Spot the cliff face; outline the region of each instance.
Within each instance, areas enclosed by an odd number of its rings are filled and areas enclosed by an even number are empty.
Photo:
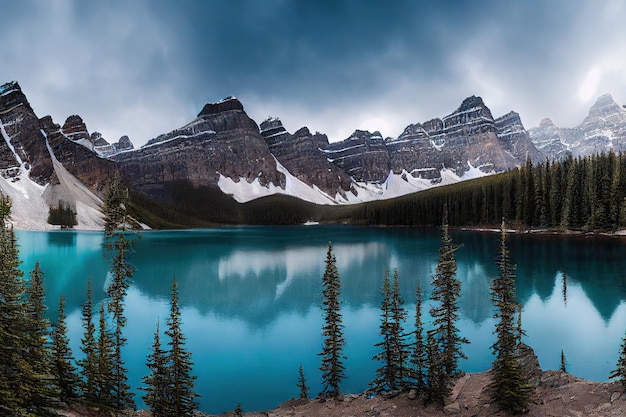
[[[206,105],[195,120],[185,126],[151,140],[144,146],[131,152],[123,152],[112,157],[118,164],[123,175],[128,178],[135,188],[152,196],[160,196],[166,184],[182,181],[191,183],[194,187],[205,186],[215,186],[221,176],[250,183],[258,180],[261,185],[285,183],[284,175],[278,172],[275,161],[255,122],[247,116],[240,102],[234,98],[229,98],[219,103]]]
[[[0,140],[0,169],[4,178],[17,178],[23,171],[27,171],[30,178],[38,184],[43,185],[50,181],[53,173],[53,169],[48,150],[46,146],[45,139],[40,130],[39,121],[17,82],[12,82],[0,86],[0,127],[2,131],[3,140]]]
[[[298,130],[293,135],[286,131],[279,119],[269,118],[260,124],[260,131],[268,146],[270,151],[283,166],[294,176],[305,183],[317,187],[333,198],[337,194],[344,195],[351,187],[351,178],[344,170],[331,163],[323,150],[329,146],[328,139],[325,135],[318,133],[312,134],[306,126]]]
[[[577,126],[573,128],[562,128],[555,125],[549,118],[543,119],[539,126],[528,130],[532,140],[541,151],[550,159],[561,159],[569,155],[576,157],[589,155],[612,150],[618,152],[626,150],[626,109],[618,105],[609,94],[599,97],[590,109],[586,118]]]

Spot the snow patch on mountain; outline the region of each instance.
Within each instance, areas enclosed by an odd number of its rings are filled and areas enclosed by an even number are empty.
[[[366,182],[353,182],[352,191],[348,191],[344,195],[337,193],[334,198],[325,193],[315,186],[310,186],[295,177],[276,160],[277,170],[285,175],[285,187],[276,186],[275,184],[261,185],[258,178],[251,183],[242,178],[236,181],[220,174],[218,185],[221,191],[232,196],[238,203],[245,203],[259,198],[277,194],[289,195],[313,203],[322,205],[343,204],[354,204],[378,200],[390,199],[426,190],[438,186],[451,184],[462,181],[490,175],[494,172],[485,173],[478,167],[474,167],[468,160],[467,164],[469,168],[462,176],[458,176],[452,169],[440,169],[441,181],[434,183],[430,180],[419,177],[415,177],[410,173],[403,171],[398,175],[390,171],[388,177],[382,184]]]
[[[51,195],[56,193],[57,200],[61,199],[68,203],[74,203],[77,214],[78,229],[89,230],[101,230],[104,225],[99,207],[102,202],[77,179],[72,175],[59,163],[48,145],[48,149],[52,158],[56,175],[60,183],[55,185],[47,184],[43,187],[30,179],[28,165],[22,162],[11,144],[11,139],[4,129],[4,125],[0,123],[0,130],[4,139],[15,154],[16,158],[20,163],[20,167],[15,176],[9,177],[0,176],[0,191],[11,199],[12,207],[11,221],[15,229],[26,230],[53,230],[58,228],[47,223],[50,205]],[[63,189],[63,194],[58,193]]]

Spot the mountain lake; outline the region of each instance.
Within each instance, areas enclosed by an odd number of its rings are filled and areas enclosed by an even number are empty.
[[[331,240],[342,282],[342,310],[344,321],[346,378],[342,386],[346,394],[365,391],[379,364],[371,359],[377,352],[382,281],[386,270],[398,270],[402,295],[409,315],[404,329],[413,330],[417,282],[425,290],[424,318],[429,329],[430,283],[437,264],[440,235],[439,229],[318,226],[283,227],[231,227],[195,230],[141,232],[129,261],[137,268],[126,298],[127,342],[123,356],[138,407],[143,408],[141,378],[148,373],[145,361],[151,347],[157,320],[165,330],[173,276],[178,279],[186,347],[192,354],[200,411],[216,413],[232,410],[240,403],[244,411],[269,409],[300,394],[297,387],[298,369],[301,363],[313,397],[321,391],[320,356],[322,341],[321,281],[328,244]],[[517,296],[523,307],[524,341],[536,351],[543,369],[559,369],[563,349],[570,374],[603,382],[614,368],[626,327],[626,241],[622,238],[511,234],[508,241],[512,260],[517,266]],[[69,333],[74,356],[81,358],[80,341],[83,334],[80,309],[85,299],[88,279],[92,280],[94,304],[104,301],[109,263],[102,253],[102,232],[60,231],[50,232],[16,231],[25,278],[38,260],[44,273],[50,320],[56,320],[59,296],[66,295]],[[462,282],[459,329],[471,343],[462,348],[469,359],[460,361],[462,371],[484,371],[491,366],[494,323],[489,283],[497,274],[495,260],[500,234],[453,230],[453,241],[463,247],[456,251],[457,276]]]

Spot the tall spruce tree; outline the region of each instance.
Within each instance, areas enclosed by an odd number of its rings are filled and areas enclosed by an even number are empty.
[[[430,310],[430,314],[433,319],[434,328],[430,332],[441,352],[443,371],[446,376],[451,377],[459,373],[458,360],[466,357],[462,350],[462,345],[470,342],[461,336],[457,324],[459,319],[458,304],[461,288],[461,282],[456,276],[457,265],[454,252],[460,248],[452,242],[447,221],[447,207],[444,212],[441,241],[438,263],[432,282],[433,290],[431,297],[434,303]]]
[[[461,283],[456,277],[457,266],[454,253],[460,246],[454,245],[450,236],[447,218],[447,207],[444,208],[441,243],[438,264],[432,281],[433,289],[431,298],[434,302],[430,310],[430,314],[433,319],[433,329],[428,331],[428,354],[429,380],[432,376],[437,379],[429,382],[429,399],[442,405],[451,390],[452,378],[459,373],[458,360],[466,357],[462,351],[462,344],[470,343],[467,339],[461,336],[456,324],[459,318],[458,308],[458,298],[460,297]]]
[[[23,405],[20,400],[21,370],[19,353],[22,349],[21,330],[25,313],[22,301],[24,296],[23,272],[19,268],[18,245],[10,219],[11,211],[11,200],[0,192],[0,278],[0,335],[2,342],[0,346],[0,410],[2,414],[10,415]]]
[[[167,329],[165,333],[170,339],[168,343],[170,348],[167,360],[169,369],[168,372],[170,377],[168,394],[169,398],[169,406],[166,415],[171,415],[183,417],[192,416],[194,410],[198,407],[195,399],[198,395],[193,390],[196,377],[191,374],[193,364],[190,351],[189,353],[185,346],[185,342],[186,338],[183,333],[181,327],[182,323],[179,303],[178,286],[175,276],[172,283],[172,291],[170,315],[167,321]]]
[[[76,401],[79,397],[78,389],[79,385],[79,379],[77,374],[77,370],[73,363],[75,361],[69,344],[68,331],[66,321],[65,304],[65,296],[61,295],[59,300],[58,315],[57,323],[53,327],[51,338],[51,350],[54,382],[59,394],[59,398],[63,403],[68,404],[73,401]]]
[[[96,326],[94,320],[94,315],[91,284],[91,279],[89,279],[87,285],[87,292],[86,301],[82,304],[81,313],[81,319],[84,331],[81,340],[81,350],[85,357],[79,361],[81,380],[80,386],[83,398],[88,402],[97,402],[98,398],[98,389],[97,385],[98,371],[98,348],[96,334]]]
[[[122,356],[122,349],[128,343],[123,334],[123,329],[126,325],[127,320],[124,314],[124,302],[130,283],[130,279],[135,271],[134,266],[127,259],[133,247],[133,240],[127,237],[127,230],[131,229],[127,209],[129,202],[128,190],[123,186],[120,176],[116,173],[106,193],[102,211],[105,218],[105,248],[112,252],[111,265],[112,280],[106,292],[109,298],[108,309],[113,315],[114,328],[112,338],[114,346],[114,351],[112,359],[114,396],[116,409],[134,409],[135,405],[127,378],[127,371]]]
[[[344,372],[345,368],[343,362],[346,358],[343,352],[345,341],[343,334],[343,327],[340,301],[341,287],[340,277],[336,265],[336,260],[332,250],[332,244],[329,242],[326,260],[326,267],[322,280],[323,288],[324,324],[322,330],[322,334],[324,341],[322,350],[319,354],[322,358],[320,369],[322,372],[322,389],[321,396],[337,398],[341,393],[340,385],[345,376]]]
[[[302,364],[300,364],[299,369],[297,386],[300,390],[299,399],[305,399],[305,400],[309,399],[309,393],[310,389],[307,383]]]
[[[491,297],[496,307],[494,317],[498,320],[495,331],[497,337],[492,349],[496,357],[492,367],[494,381],[490,386],[493,400],[509,413],[519,414],[527,410],[530,399],[530,386],[523,375],[519,360],[519,349],[517,332],[515,321],[519,306],[516,296],[515,283],[515,266],[511,264],[507,247],[505,226],[503,221],[500,248],[497,263],[499,270],[499,276],[491,282]]]
[[[381,306],[381,315],[380,334],[383,340],[375,345],[382,350],[372,358],[382,363],[381,367],[376,372],[376,379],[370,383],[373,391],[378,393],[396,390],[404,388],[407,381],[407,371],[406,362],[408,358],[407,346],[403,332],[403,324],[406,318],[406,312],[404,308],[399,289],[398,273],[395,269],[392,283],[390,280],[389,271],[385,272],[383,284],[383,300]]]
[[[143,377],[143,382],[147,385],[143,388],[145,395],[141,397],[152,413],[153,417],[168,417],[169,395],[170,384],[167,359],[167,353],[161,346],[159,321],[157,321],[153,344],[151,351],[147,357],[147,366],[150,371],[149,375]]]
[[[25,362],[22,368],[24,378],[22,396],[26,407],[38,415],[46,415],[50,414],[49,408],[54,404],[54,399],[58,396],[50,382],[53,378],[52,373],[52,360],[49,348],[49,332],[50,324],[45,315],[47,308],[45,302],[44,276],[38,261],[30,274],[30,283],[26,287],[26,298],[24,302],[26,315],[24,319],[21,338],[24,342],[24,347],[20,358]]]
[[[426,345],[424,338],[424,328],[422,316],[423,292],[418,281],[416,293],[415,319],[414,332],[414,340],[410,358],[410,363],[412,367],[410,371],[410,385],[417,390],[419,395],[423,395],[425,391],[426,383],[427,357]]]
[[[115,348],[110,331],[107,324],[106,312],[104,303],[99,307],[98,335],[96,353],[97,372],[95,378],[95,382],[97,397],[97,401],[101,404],[113,408],[117,406],[118,402],[115,395],[116,391],[114,369],[114,358]]]

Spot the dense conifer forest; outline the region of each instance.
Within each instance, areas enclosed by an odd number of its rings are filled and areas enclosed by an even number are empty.
[[[612,152],[580,158],[570,157],[561,161],[538,163],[528,160],[525,165],[510,171],[428,190],[398,198],[354,205],[315,205],[289,196],[275,195],[240,204],[216,189],[197,189],[188,184],[178,184],[169,191],[171,199],[160,203],[148,199],[140,194],[131,193],[130,211],[134,215],[153,228],[203,227],[224,224],[269,224],[278,225],[301,224],[311,220],[326,223],[341,223],[375,225],[440,226],[442,206],[449,206],[449,226],[499,226],[503,217],[513,228],[598,231],[613,231],[626,226],[626,155]]]
[[[535,165],[529,160],[523,167],[503,173],[426,191],[392,200],[360,205],[351,214],[352,222],[376,225],[408,225],[433,226],[439,224],[441,208],[446,204],[449,208],[449,225],[457,226],[499,225],[503,218],[515,227],[524,228],[544,228],[566,230],[613,231],[626,225],[626,155],[611,152],[577,159],[570,157],[562,161],[552,162],[548,161]]]

